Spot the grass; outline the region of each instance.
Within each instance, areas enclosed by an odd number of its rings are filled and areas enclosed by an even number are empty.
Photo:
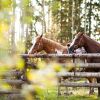
[[[0,100],[7,100],[7,96],[3,95],[0,95]]]
[[[40,99],[43,100],[100,100],[100,98],[97,97],[97,93],[96,92],[95,94],[90,96],[89,94],[88,96],[88,93],[89,89],[85,88],[74,88],[74,91],[72,88],[71,92],[73,92],[73,94],[67,95],[58,96],[57,93],[57,87],[56,89],[48,90],[47,94],[46,92],[45,95]],[[97,92],[97,90],[95,91]]]
[[[93,95],[89,96],[88,93],[89,89],[87,88],[69,88],[68,92],[72,92],[73,94],[68,95],[64,95],[58,96],[57,93],[57,88],[51,88],[53,89],[49,89],[45,91],[44,90],[44,94],[37,98],[40,98],[35,100],[100,100],[100,98],[97,97],[97,89],[95,89],[96,93]],[[7,96],[4,96],[0,95],[0,100],[7,100]]]

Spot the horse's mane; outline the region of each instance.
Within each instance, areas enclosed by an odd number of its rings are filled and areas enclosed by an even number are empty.
[[[41,38],[47,43],[53,46],[54,47],[63,48],[67,48],[67,46],[64,46],[57,42],[47,38],[43,37]]]
[[[100,43],[95,40],[91,38],[87,35],[86,34],[84,35],[89,41],[90,39],[91,43],[96,45],[100,47]]]

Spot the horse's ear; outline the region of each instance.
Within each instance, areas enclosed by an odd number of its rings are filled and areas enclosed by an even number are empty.
[[[41,39],[43,35],[42,33],[39,37],[39,39]]]
[[[78,33],[80,37],[81,36],[85,33],[83,32],[80,32]]]
[[[41,33],[40,38],[42,38],[43,34],[42,35]]]

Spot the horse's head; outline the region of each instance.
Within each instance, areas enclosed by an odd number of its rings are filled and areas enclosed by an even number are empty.
[[[84,43],[83,34],[82,32],[79,32],[75,37],[69,47],[69,53],[73,53],[74,51],[75,50],[82,47],[83,45],[84,47]]]
[[[40,36],[38,36],[32,40],[32,45],[28,53],[28,54],[32,54],[42,51],[43,47],[42,40],[42,35]]]

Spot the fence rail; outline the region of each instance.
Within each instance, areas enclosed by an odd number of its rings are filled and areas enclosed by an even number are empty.
[[[24,58],[100,58],[100,53],[87,53],[89,54],[85,53],[87,54],[58,54],[60,55],[56,54],[22,54],[19,56],[22,56]]]
[[[61,83],[57,85],[62,86],[66,87],[64,86],[69,87],[96,87],[94,88],[100,87],[100,84],[98,83],[80,83],[72,82],[68,82],[66,83]]]
[[[96,78],[99,78],[100,76],[100,72],[97,73],[96,71],[96,73],[92,72],[59,72],[57,75],[57,77],[79,77],[84,78],[85,77],[89,77],[94,78],[92,77]]]
[[[15,79],[11,80],[13,79],[0,79],[1,84],[2,83],[6,83],[14,85],[19,85],[25,83],[25,82],[21,80]]]
[[[60,65],[65,67],[69,67],[70,69],[70,67],[81,68],[100,68],[100,63],[57,63]]]
[[[2,73],[0,73],[1,76],[17,76],[15,77],[20,76],[23,74],[21,71],[12,70],[10,71],[5,71],[3,72],[2,70]]]
[[[20,90],[0,90],[0,94],[19,94],[20,92]]]

